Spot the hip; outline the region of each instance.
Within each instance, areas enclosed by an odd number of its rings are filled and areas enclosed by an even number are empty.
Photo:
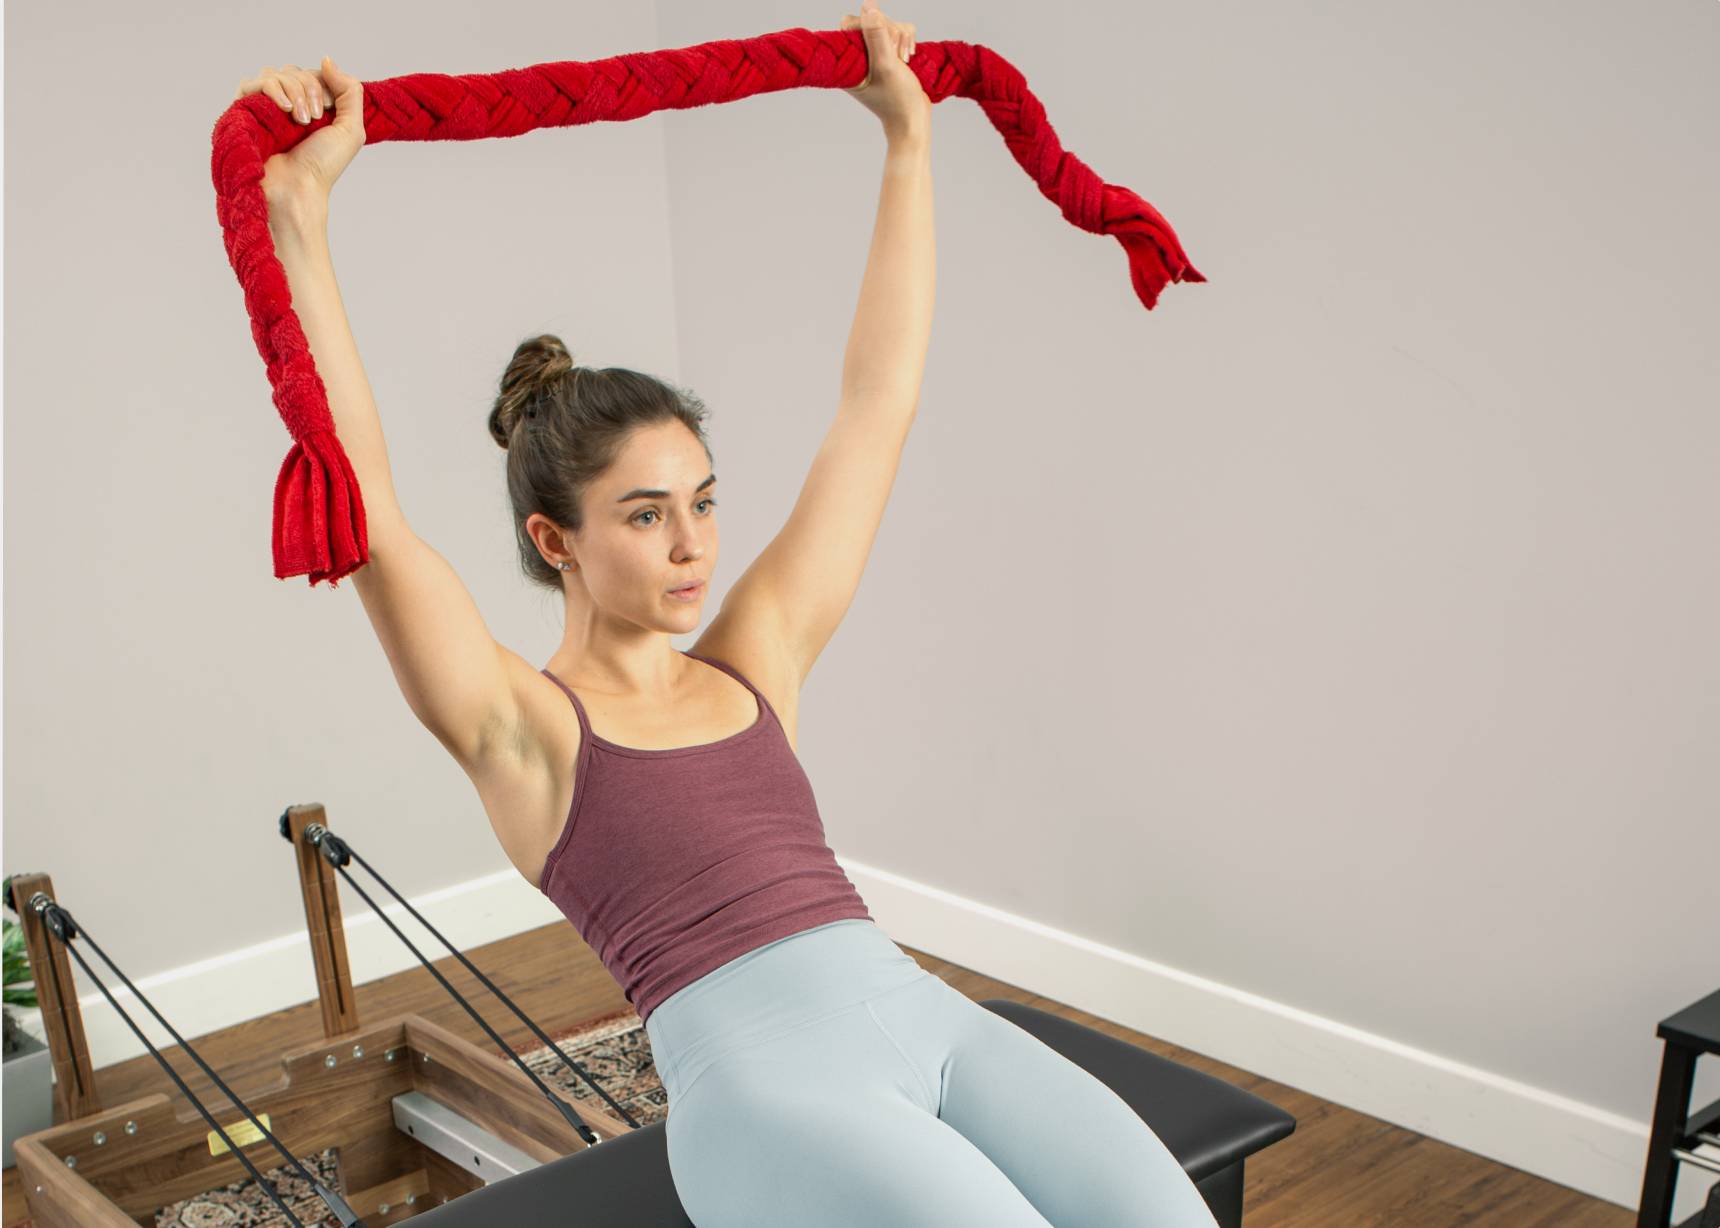
[[[645,1025],[659,1077],[672,1100],[704,1068],[730,1053],[780,1037],[901,987],[931,977],[871,919],[849,918],[820,925],[766,944],[725,963],[672,994],[653,1010]]]

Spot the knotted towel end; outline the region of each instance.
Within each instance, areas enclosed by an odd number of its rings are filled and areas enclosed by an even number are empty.
[[[368,561],[367,523],[361,492],[350,461],[332,430],[311,431],[293,445],[283,462],[275,484],[273,544],[275,575],[279,580],[307,574],[311,585],[326,579],[330,587]]]

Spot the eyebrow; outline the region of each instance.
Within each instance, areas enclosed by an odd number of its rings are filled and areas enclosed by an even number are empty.
[[[666,490],[636,489],[618,498],[617,502],[621,503],[640,498],[667,498],[672,493]],[[705,489],[716,481],[716,476],[714,472],[696,487],[694,493]]]

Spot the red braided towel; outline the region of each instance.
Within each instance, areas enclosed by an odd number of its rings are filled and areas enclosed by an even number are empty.
[[[490,74],[412,74],[363,84],[365,144],[391,140],[464,140],[513,136],[542,127],[634,119],[664,109],[684,109],[800,87],[853,88],[867,77],[868,58],[863,31],[793,28],[752,38],[582,62],[564,61]],[[283,462],[275,488],[273,547],[276,578],[307,574],[311,585],[326,578],[332,587],[368,560],[365,513],[356,477],[335,432],[326,394],[292,304],[287,277],[274,248],[261,184],[265,161],[334,119],[332,109],[310,124],[298,124],[266,95],[258,92],[235,101],[217,120],[213,134],[212,173],[225,246],[244,293],[256,345],[265,362],[277,408],[296,442]],[[1020,71],[990,49],[959,41],[919,41],[910,66],[934,103],[956,94],[977,101],[1017,161],[1071,223],[1093,233],[1113,235],[1127,252],[1133,288],[1149,311],[1166,283],[1206,281],[1188,261],[1171,226],[1153,206],[1125,187],[1104,182],[1061,144]]]

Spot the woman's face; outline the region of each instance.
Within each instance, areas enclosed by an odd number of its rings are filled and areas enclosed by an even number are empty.
[[[578,572],[594,604],[610,615],[675,635],[697,628],[718,553],[715,480],[704,446],[686,426],[677,421],[635,429],[610,469],[586,491],[583,504],[584,526],[569,542]],[[689,600],[670,595],[670,589],[696,579],[701,585]]]

